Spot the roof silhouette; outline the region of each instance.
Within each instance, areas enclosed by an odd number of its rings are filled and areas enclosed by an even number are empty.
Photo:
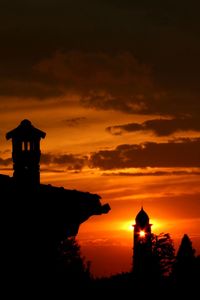
[[[144,226],[149,223],[149,217],[148,215],[144,210],[142,206],[141,209],[137,215],[135,220],[137,224],[141,224],[139,225]]]
[[[12,130],[6,134],[6,139],[8,140],[12,138],[20,138],[24,140],[29,140],[35,138],[45,138],[46,134],[46,133],[34,127],[28,119],[23,119],[25,120],[21,121],[20,125],[16,128]]]

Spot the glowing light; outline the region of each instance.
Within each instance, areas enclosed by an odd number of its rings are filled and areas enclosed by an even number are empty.
[[[127,230],[129,231],[133,231],[133,225],[131,224],[129,224]]]
[[[144,238],[146,233],[144,232],[146,231],[142,230],[139,232],[139,236],[142,238]]]
[[[133,225],[133,220],[127,220],[129,221],[122,222],[119,224],[119,228],[122,230],[130,232],[130,231],[133,232],[133,227],[132,223]]]

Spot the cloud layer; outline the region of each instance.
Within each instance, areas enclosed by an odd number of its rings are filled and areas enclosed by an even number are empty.
[[[50,166],[54,167],[57,166],[61,166],[65,168],[67,170],[75,170],[79,171],[87,164],[87,160],[88,160],[87,156],[83,156],[81,157],[77,155],[69,154],[60,154],[56,155],[49,153],[45,154],[42,154],[41,159],[41,164],[45,165],[50,167]]]
[[[103,150],[92,154],[90,161],[91,166],[99,168],[103,170],[110,170],[128,168],[164,167],[200,167],[199,153],[200,155],[200,139],[184,139],[182,140],[172,141],[167,143],[163,143],[149,142],[143,144],[137,145],[125,145],[120,145],[113,150]]]
[[[120,125],[110,126],[105,129],[110,133],[114,135],[120,135],[126,132],[148,131],[152,131],[156,136],[168,136],[176,132],[181,131],[187,131],[191,130],[196,131],[200,131],[200,123],[198,118],[184,117],[180,118],[166,119],[156,119],[148,120],[142,123],[132,123]]]
[[[107,109],[124,111],[128,113],[135,113],[181,116],[186,114],[198,117],[200,112],[199,104],[199,77],[200,61],[199,56],[200,46],[199,33],[200,25],[198,13],[200,4],[195,0],[188,5],[179,0],[175,3],[171,1],[162,4],[158,1],[147,2],[117,1],[70,1],[56,0],[42,2],[38,0],[30,1],[21,0],[16,4],[11,1],[2,2],[0,14],[1,19],[0,80],[0,95],[5,97],[14,96],[26,98],[33,97],[44,99],[63,95],[67,92],[72,91],[79,94],[84,105],[98,109]]]
[[[112,170],[132,168],[145,168],[149,167],[154,168],[196,168],[200,167],[200,162],[199,158],[200,152],[200,138],[192,139],[187,138],[183,139],[179,139],[170,141],[164,143],[148,142],[140,144],[125,144],[117,146],[114,150],[101,150],[90,154],[90,155],[58,154],[48,153],[41,155],[41,164],[50,168],[61,167],[66,169],[64,170],[82,170],[85,166],[89,166],[91,169],[98,168],[101,170]],[[11,164],[11,158],[6,159],[0,158],[0,165],[7,166]],[[146,175],[165,175],[165,171],[160,170]],[[172,171],[169,175],[183,175],[182,171]]]

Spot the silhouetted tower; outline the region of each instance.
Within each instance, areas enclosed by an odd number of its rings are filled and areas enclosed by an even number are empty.
[[[14,171],[13,176],[16,183],[18,187],[29,188],[36,188],[40,183],[40,154],[41,156],[40,147],[40,140],[45,137],[46,133],[34,127],[29,120],[26,119],[21,122],[19,126],[6,134],[7,140],[12,139],[12,151],[13,167]]]
[[[152,259],[151,261],[152,255],[152,249],[151,232],[151,228],[152,224],[149,223],[149,218],[147,214],[143,209],[143,206],[140,211],[137,215],[135,220],[136,224],[134,226],[133,224],[134,230],[134,235],[133,240],[134,238],[133,257],[133,271],[136,276],[143,278],[149,274],[151,266],[150,266]]]

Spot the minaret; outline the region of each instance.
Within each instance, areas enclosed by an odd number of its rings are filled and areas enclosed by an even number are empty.
[[[6,140],[12,139],[12,155],[14,174],[13,172],[13,177],[18,187],[26,189],[29,188],[33,188],[33,189],[38,187],[40,183],[40,154],[41,156],[40,147],[40,140],[45,137],[46,133],[34,127],[29,120],[26,119],[21,122],[19,126],[6,134]]]
[[[133,241],[134,239],[133,256],[133,271],[136,276],[140,278],[143,278],[147,276],[150,270],[151,266],[150,267],[151,262],[152,252],[151,231],[151,227],[153,225],[149,223],[149,218],[147,214],[143,209],[143,206],[137,215],[135,221],[135,225],[133,225],[134,229],[134,234]]]

